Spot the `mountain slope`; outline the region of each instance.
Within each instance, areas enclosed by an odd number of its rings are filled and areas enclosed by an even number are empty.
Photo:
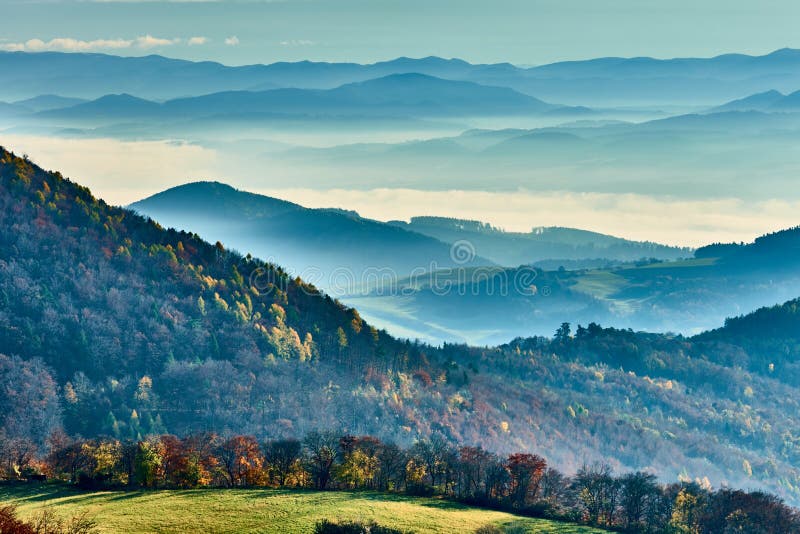
[[[130,93],[144,98],[162,100],[227,91],[261,91],[277,88],[331,89],[342,85],[397,74],[418,73],[436,77],[506,87],[538,98],[574,105],[615,106],[677,104],[686,105],[713,105],[772,89],[787,92],[797,90],[800,52],[786,49],[762,56],[728,54],[710,58],[608,58],[562,62],[525,69],[508,64],[474,65],[460,60],[431,57],[419,59],[403,58],[371,64],[301,62],[231,67],[212,62],[192,62],[156,56],[126,58],[99,54],[1,52],[0,60],[0,100],[17,100],[51,92],[55,86],[63,96],[91,99],[107,94]]]
[[[244,252],[249,252],[259,257],[274,258],[292,272],[326,289],[338,289],[337,294],[345,293],[367,284],[395,280],[415,272],[460,265],[452,256],[451,245],[421,234],[335,210],[314,210],[273,198],[236,190],[220,183],[196,183],[177,187],[132,204],[131,208],[156,219],[164,225],[194,231],[213,241],[221,240]],[[491,265],[492,261],[479,257],[466,258],[465,265]]]
[[[356,313],[319,294],[314,288],[289,277],[279,268],[226,251],[222,245],[210,245],[193,234],[166,231],[153,222],[93,198],[87,190],[3,150],[0,154],[0,227],[4,228],[0,242],[0,342],[3,352],[41,361],[52,369],[58,384],[70,383],[65,416],[68,430],[86,435],[110,431],[118,427],[131,428],[131,409],[142,411],[141,432],[155,431],[163,426],[202,428],[207,417],[219,416],[228,409],[224,403],[190,412],[189,419],[179,411],[160,419],[134,398],[100,401],[108,394],[108,379],[118,381],[115,391],[133,394],[142,377],[173,376],[173,388],[183,379],[200,380],[204,373],[227,373],[231,379],[243,366],[274,361],[274,379],[281,375],[281,362],[313,360],[323,354],[332,378],[368,355],[374,365],[376,352],[386,357],[387,366],[396,357],[412,357],[408,347],[364,325]]]
[[[757,111],[771,113],[782,112],[784,113],[800,111],[800,91],[796,91],[789,94],[784,94],[774,90],[756,94],[737,100],[727,103],[717,108],[712,109],[712,111]]]
[[[63,426],[71,434],[137,439],[151,432],[185,434],[201,431],[252,434],[260,440],[302,436],[311,429],[336,428],[351,434],[369,434],[407,444],[436,433],[451,443],[478,445],[497,452],[530,451],[545,455],[551,464],[572,473],[583,463],[604,460],[620,470],[642,469],[657,473],[664,480],[707,477],[711,483],[771,489],[793,502],[800,502],[800,442],[797,438],[800,391],[797,383],[727,365],[731,352],[678,337],[601,328],[595,324],[573,330],[562,326],[555,338],[526,338],[492,349],[448,344],[438,348],[398,341],[364,324],[359,316],[273,266],[226,251],[191,234],[167,230],[127,210],[110,207],[79,186],[0,149],[0,347],[9,356],[0,356],[0,419],[4,438],[44,445],[49,433]]]
[[[401,280],[397,290],[378,289],[372,292],[347,295],[342,299],[357,307],[368,320],[395,332],[419,332],[424,339],[438,341],[455,339],[474,344],[494,344],[525,333],[550,334],[566,316],[577,322],[598,322],[638,330],[680,332],[689,335],[717,327],[728,317],[740,315],[754,309],[791,299],[800,293],[800,229],[791,229],[761,237],[747,245],[713,245],[697,249],[694,259],[662,261],[647,260],[621,264],[572,270],[558,270],[558,262],[544,262],[542,269],[526,266],[510,269],[469,269],[456,280],[451,272],[444,271],[419,279]],[[485,245],[476,251],[490,252]]]
[[[786,96],[775,90],[768,91],[756,94],[729,102],[723,105],[712,109],[713,112],[736,111],[751,111],[755,110],[762,111],[771,107]]]
[[[36,112],[75,106],[87,102],[83,99],[63,97],[58,95],[50,94],[44,94],[16,102],[14,103]]]
[[[537,228],[528,233],[506,232],[481,222],[435,217],[412,217],[409,223],[395,220],[392,224],[451,243],[462,240],[468,240],[480,255],[490,258],[499,265],[515,266],[547,260],[572,260],[603,259],[619,261],[633,261],[645,258],[672,259],[691,256],[691,250],[651,243],[635,242],[594,232],[568,228]]]
[[[91,102],[68,108],[41,113],[42,117],[71,118],[107,118],[156,116],[160,118],[173,117],[196,117],[256,114],[332,116],[355,115],[399,116],[403,117],[520,114],[539,113],[556,107],[507,88],[483,86],[476,83],[446,80],[419,74],[396,74],[363,82],[348,84],[331,90],[277,89],[257,92],[235,91],[171,100],[161,104],[138,99],[129,95],[107,95]]]
[[[39,113],[39,117],[51,117],[80,119],[90,119],[98,116],[117,119],[124,118],[136,118],[148,115],[157,114],[162,108],[160,104],[126,94],[110,94],[95,100],[61,108],[51,108]]]

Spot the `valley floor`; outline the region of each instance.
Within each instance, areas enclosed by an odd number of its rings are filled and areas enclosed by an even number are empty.
[[[514,526],[514,532],[554,534],[596,534],[604,531],[581,526],[538,519],[524,518],[506,513],[479,509],[437,499],[409,497],[371,492],[324,492],[281,490],[219,490],[191,490],[83,492],[61,485],[37,485],[0,486],[0,504],[17,504],[23,519],[50,506],[61,517],[68,518],[86,511],[103,533],[188,532],[251,532],[284,534],[312,533],[316,523],[322,519],[372,521],[384,525],[420,533],[456,534],[473,532],[479,527],[492,525],[505,529]]]

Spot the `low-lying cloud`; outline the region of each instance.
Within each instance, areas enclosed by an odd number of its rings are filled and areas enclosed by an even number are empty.
[[[89,52],[103,50],[109,51],[134,48],[143,49],[176,45],[183,41],[179,38],[164,38],[148,34],[131,39],[124,39],[123,38],[84,40],[66,37],[55,38],[47,41],[35,38],[25,41],[0,43],[0,50],[11,51],[38,52],[50,51],[73,52]],[[207,37],[198,36],[189,38],[186,42],[189,46],[201,45],[208,42]]]
[[[60,171],[67,177],[91,189],[94,194],[115,205],[125,205],[158,191],[185,183],[217,176],[217,152],[187,143],[161,140],[128,142],[105,138],[95,139],[84,139],[22,135],[0,133],[0,145],[19,154],[28,154],[33,161],[45,168]]]
[[[0,144],[19,153],[27,152],[33,160],[47,168],[61,171],[67,176],[91,188],[95,194],[114,204],[125,205],[171,187],[199,180],[217,180],[241,189],[289,200],[308,207],[339,207],[358,211],[362,216],[380,220],[406,220],[413,216],[434,215],[485,221],[512,231],[527,231],[540,226],[561,226],[581,228],[632,239],[684,246],[701,246],[709,243],[748,241],[764,233],[795,226],[800,208],[800,200],[789,198],[751,200],[732,196],[689,200],[649,194],[586,193],[553,190],[537,192],[522,189],[514,192],[497,192],[466,190],[429,191],[410,188],[376,188],[368,190],[349,188],[285,188],[276,184],[287,183],[293,169],[242,162],[242,158],[228,152],[188,143],[167,141],[123,141],[112,139],[73,139],[0,133]]]
[[[511,231],[529,232],[533,227],[548,226],[575,227],[642,241],[654,241],[674,245],[696,247],[715,242],[749,241],[762,234],[795,226],[800,205],[800,201],[777,199],[753,202],[733,197],[712,199],[689,200],[639,194],[583,193],[560,191],[534,192],[530,191],[504,192],[469,191],[460,190],[438,191],[381,188],[369,190],[262,189],[258,192],[292,201],[308,207],[339,207],[358,211],[362,216],[379,220],[408,220],[411,216],[432,215],[484,221]]]
[[[303,39],[294,39],[290,40],[286,40],[280,41],[279,45],[286,47],[295,47],[312,46],[317,43],[315,41]]]

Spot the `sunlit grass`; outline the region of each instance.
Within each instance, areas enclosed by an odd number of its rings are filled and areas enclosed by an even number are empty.
[[[590,271],[577,277],[577,280],[572,289],[579,292],[588,294],[598,298],[604,299],[609,297],[630,283],[627,280],[619,275],[607,270],[598,270],[594,271]]]
[[[505,513],[479,509],[437,499],[417,498],[371,492],[322,492],[283,490],[187,490],[119,492],[82,492],[60,485],[0,487],[0,501],[18,503],[20,514],[27,517],[48,506],[65,518],[85,511],[97,522],[101,532],[109,533],[182,532],[203,532],[226,533],[253,532],[282,534],[311,533],[316,522],[322,519],[375,521],[380,524],[421,533],[469,533],[484,525],[524,527],[524,532],[550,534],[588,534],[602,532],[588,527],[537,519],[523,518]]]

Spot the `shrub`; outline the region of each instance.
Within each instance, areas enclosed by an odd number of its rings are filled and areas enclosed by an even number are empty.
[[[374,522],[366,523],[350,521],[337,523],[329,520],[322,520],[316,524],[314,534],[411,534],[406,532],[396,529],[379,525]]]
[[[13,505],[0,506],[0,533],[7,534],[35,534],[34,528],[18,519],[16,513],[16,507]]]

